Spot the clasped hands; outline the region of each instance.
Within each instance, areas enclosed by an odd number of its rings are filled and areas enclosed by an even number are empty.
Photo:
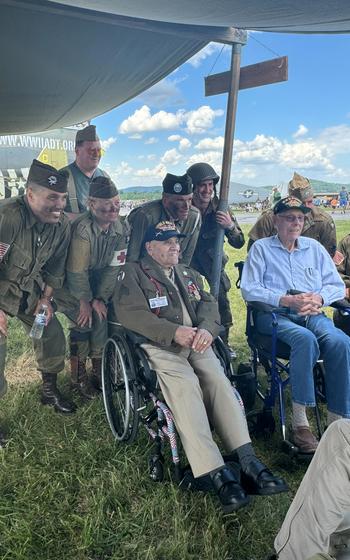
[[[203,353],[207,348],[211,346],[213,339],[212,335],[205,329],[199,329],[196,327],[179,326],[176,330],[174,338],[174,341],[178,344],[183,347],[190,348],[196,352]]]
[[[299,315],[303,316],[310,315],[316,315],[322,313],[323,300],[320,295],[315,293],[310,292],[308,293],[304,293],[292,295],[288,295],[284,296],[280,299],[280,305],[285,306],[290,308],[294,311]]]

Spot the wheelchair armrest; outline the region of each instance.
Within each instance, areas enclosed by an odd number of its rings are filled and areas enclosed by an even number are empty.
[[[350,315],[350,303],[347,299],[343,298],[342,300],[338,300],[329,305],[332,307],[338,310],[339,310],[342,315]]]
[[[262,302],[256,301],[250,301],[246,303],[255,310],[257,311],[261,311],[266,313],[285,314],[289,314],[291,311],[289,307],[275,307],[271,305]]]
[[[136,344],[140,345],[144,343],[150,342],[149,339],[148,339],[142,335],[130,330],[126,329],[125,330],[127,337],[135,344]]]

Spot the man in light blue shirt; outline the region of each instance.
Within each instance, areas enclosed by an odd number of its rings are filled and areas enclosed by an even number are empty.
[[[341,331],[322,313],[322,308],[345,296],[345,287],[329,255],[320,243],[310,238],[300,237],[303,227],[305,214],[310,211],[300,200],[293,197],[286,197],[277,203],[274,209],[274,222],[278,233],[274,236],[256,241],[250,250],[243,271],[241,288],[244,299],[249,302],[258,301],[276,307],[288,308],[288,312],[278,316],[278,339],[290,345],[290,374],[293,408],[293,417],[292,426],[294,442],[302,452],[309,453],[315,451],[318,442],[310,430],[306,414],[306,406],[315,406],[315,395],[313,379],[313,368],[320,354],[324,360],[328,415],[328,424],[341,417],[350,418],[350,339]],[[272,319],[270,313],[257,312],[256,329],[263,334],[272,334]]]

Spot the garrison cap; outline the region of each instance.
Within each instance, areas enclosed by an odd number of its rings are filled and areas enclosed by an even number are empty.
[[[300,210],[305,214],[311,211],[311,209],[305,206],[300,199],[292,196],[287,197],[283,198],[278,201],[273,208],[273,214],[279,214],[285,212],[289,210]]]
[[[116,186],[110,178],[105,176],[98,176],[92,180],[90,184],[89,195],[91,197],[103,199],[110,199],[118,195],[118,191]]]
[[[149,242],[154,240],[159,241],[164,241],[172,237],[184,238],[186,235],[179,232],[176,228],[174,222],[168,221],[162,221],[156,225],[152,225],[148,227],[144,236],[143,243]]]
[[[298,174],[298,173],[294,172],[293,178],[289,181],[288,188],[288,192],[290,196],[296,197],[303,201],[314,196],[314,193],[311,185],[309,179]]]
[[[192,194],[193,190],[192,185],[192,181],[191,177],[187,174],[180,176],[178,176],[168,173],[165,177],[163,181],[163,193],[181,195],[185,195]]]
[[[34,183],[40,186],[45,187],[53,191],[60,193],[66,193],[67,191],[68,174],[64,171],[59,171],[54,167],[50,165],[43,163],[38,160],[34,159],[31,166],[28,174],[27,185]]]
[[[80,143],[84,141],[98,141],[100,140],[96,132],[96,126],[94,125],[89,125],[83,129],[77,131],[75,140],[76,144]]]

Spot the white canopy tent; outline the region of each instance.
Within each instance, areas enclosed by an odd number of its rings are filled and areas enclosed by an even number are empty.
[[[240,32],[233,28],[286,32],[317,33],[350,32],[350,3],[346,0],[313,0],[292,3],[288,0],[196,0],[131,0],[65,0],[61,2],[46,0],[1,0],[0,7],[1,32],[0,37],[1,60],[0,67],[1,82],[0,91],[0,134],[42,131],[66,126],[93,118],[127,101],[159,81],[211,41],[230,43],[239,42]]]

